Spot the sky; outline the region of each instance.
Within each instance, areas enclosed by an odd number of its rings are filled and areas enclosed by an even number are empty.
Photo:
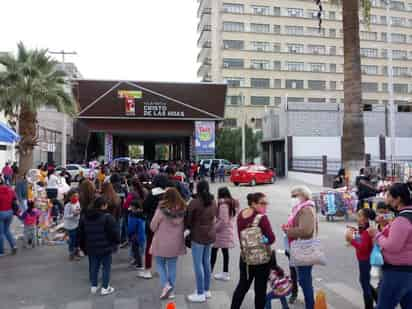
[[[66,62],[74,62],[77,66],[84,78],[107,79],[124,79],[154,81],[198,81],[197,74],[198,65],[196,61],[198,51],[197,46],[197,5],[197,0],[36,0],[1,0],[0,37],[0,51],[14,52],[19,41],[31,48],[46,48],[52,51],[56,50],[77,51],[77,56],[66,56]]]

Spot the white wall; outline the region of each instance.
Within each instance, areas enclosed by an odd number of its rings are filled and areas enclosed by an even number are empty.
[[[366,137],[365,140],[365,153],[370,154],[372,158],[379,158],[380,156],[379,137]]]
[[[323,175],[317,174],[307,173],[295,172],[289,171],[288,174],[288,178],[291,179],[300,181],[305,183],[308,184],[319,186],[323,186]]]
[[[400,138],[402,137],[398,137],[397,139],[396,137],[395,148],[395,156],[398,157],[412,157],[412,138],[406,137]],[[386,155],[388,159],[391,155],[391,138],[386,138]]]
[[[341,159],[341,137],[293,137],[293,157],[320,157],[325,155],[332,159]]]

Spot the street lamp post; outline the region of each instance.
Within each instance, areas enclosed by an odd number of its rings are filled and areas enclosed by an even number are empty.
[[[245,165],[246,163],[246,112],[243,110],[242,121],[242,129],[241,127],[242,135],[242,165]],[[240,98],[242,109],[243,109],[244,109],[245,105],[244,98],[241,92],[240,97]]]
[[[66,115],[67,114],[63,113],[62,132],[62,151],[61,156],[62,166],[66,167],[67,157],[67,122]],[[65,55],[77,55],[76,51],[67,52],[64,50],[60,50],[62,51],[47,51],[51,54],[56,55],[61,55],[62,57],[62,61],[63,71],[65,68]],[[69,81],[71,79],[70,75],[69,77]]]

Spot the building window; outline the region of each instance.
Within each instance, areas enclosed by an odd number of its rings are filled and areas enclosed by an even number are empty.
[[[275,61],[273,62],[274,66],[274,70],[280,71],[281,69],[281,61]]]
[[[252,40],[251,45],[252,50],[259,51],[270,51],[270,43],[268,42],[263,42],[253,41]]]
[[[251,87],[254,88],[270,88],[270,79],[260,78],[251,78]]]
[[[386,83],[382,83],[382,92],[388,92],[388,84]]]
[[[363,111],[371,112],[373,109],[373,105],[369,104],[362,103],[364,104],[362,104],[363,106]]]
[[[329,84],[329,89],[332,90],[336,90],[337,84],[337,82],[335,81],[330,81]]]
[[[231,13],[240,14],[244,13],[244,6],[245,5],[241,4],[223,3],[223,11],[226,13]]]
[[[406,94],[408,93],[408,84],[399,84],[395,83],[394,85],[393,83],[393,90],[395,93]]]
[[[224,82],[230,87],[244,87],[244,78],[238,77],[224,77]]]
[[[281,26],[279,25],[273,25],[273,32],[276,34],[280,34],[281,32]]]
[[[277,89],[281,89],[282,86],[280,85],[282,84],[281,79],[275,79],[274,82],[274,88]]]
[[[237,127],[237,119],[235,118],[226,118],[228,119],[224,119],[223,123],[224,127],[230,128],[234,128]]]
[[[334,73],[336,73],[336,64],[330,64],[329,67],[329,72]]]
[[[251,67],[252,69],[263,70],[269,70],[270,68],[270,61],[268,60],[251,60]]]
[[[325,72],[326,70],[326,64],[322,63],[309,63],[309,70],[312,72]]]
[[[268,96],[251,96],[251,104],[254,105],[269,105],[270,103],[270,97]]]
[[[244,23],[236,22],[223,22],[223,31],[234,32],[243,32],[244,30]]]
[[[393,33],[392,32],[391,37],[392,42],[397,43],[406,43],[406,35],[404,34],[397,33]]]
[[[386,42],[387,40],[387,33],[386,32],[382,32],[381,35],[381,41]]]
[[[336,29],[329,29],[329,37],[336,37]]]
[[[393,75],[396,76],[409,76],[408,72],[408,68],[406,67],[395,67],[391,68],[393,69]]]
[[[287,44],[288,52],[291,53],[303,53],[304,51],[304,45],[302,44]]]
[[[253,5],[251,6],[252,10],[252,13],[256,15],[270,15],[270,8],[267,6],[261,6]]]
[[[323,28],[319,29],[319,27],[307,27],[306,30],[306,34],[310,36],[325,36],[325,29]]]
[[[285,26],[285,28],[286,34],[291,35],[303,35],[304,33],[304,27],[302,26]]]
[[[270,25],[268,24],[261,24],[251,23],[251,27],[250,30],[251,32],[262,33],[269,33],[270,31]]]
[[[361,48],[360,51],[361,56],[366,57],[371,57],[375,58],[378,57],[378,49],[374,48]]]
[[[337,103],[337,99],[335,98],[330,98],[329,101],[329,103],[336,104]]]
[[[287,99],[287,103],[304,103],[304,98],[302,97],[288,97]]]
[[[388,50],[386,49],[382,49],[381,52],[381,57],[383,58],[387,58],[388,56]]]
[[[241,105],[242,103],[242,98],[239,94],[238,96],[227,96],[226,99],[226,104],[229,105]]]
[[[255,121],[255,129],[259,130],[262,129],[262,119],[260,118],[256,118]]]
[[[326,99],[324,98],[308,98],[308,102],[311,103],[326,103]]]
[[[243,59],[229,58],[224,58],[223,61],[223,67],[226,68],[243,68],[244,66],[244,61]]]
[[[276,52],[280,52],[281,50],[281,44],[279,43],[273,43],[273,51]]]
[[[223,41],[224,49],[233,49],[240,50],[244,49],[244,41],[238,40],[225,40]]]
[[[280,105],[282,101],[281,97],[275,97],[274,100],[274,104],[278,106],[279,105]]]
[[[362,84],[362,91],[367,92],[378,92],[378,83],[364,82]]]
[[[363,74],[371,75],[375,75],[378,74],[378,66],[372,65],[362,65],[361,68]]]
[[[308,83],[308,88],[312,90],[325,90],[326,88],[326,83],[325,81],[317,80],[309,80]]]
[[[377,32],[361,31],[360,32],[360,39],[363,40],[369,40],[376,41],[377,39]]]
[[[403,113],[408,112],[406,113],[411,113],[412,111],[412,106],[410,105],[400,105],[396,106],[398,107],[398,112]]]
[[[326,52],[326,47],[323,45],[308,45],[307,47],[308,53],[315,54],[325,54]]]
[[[274,7],[273,10],[274,10],[273,13],[274,16],[281,16],[281,8],[279,7]]]
[[[286,80],[286,88],[289,89],[303,89],[304,87],[304,81],[302,80]]]
[[[290,71],[304,71],[304,62],[287,62],[287,70]]]
[[[329,14],[329,19],[331,20],[335,20],[336,18],[336,13],[332,11],[330,11]]]
[[[319,19],[318,18],[319,11],[317,10],[308,10],[307,13],[307,18],[315,19]]]
[[[387,20],[386,16],[380,16],[380,22],[382,25],[386,25],[387,21]]]
[[[299,8],[288,8],[287,11],[288,16],[291,17],[304,17],[304,10]]]
[[[396,26],[405,26],[406,24],[406,19],[402,17],[398,17],[392,16],[391,19],[391,25]]]
[[[332,55],[336,55],[336,46],[330,46],[329,50],[329,54]]]
[[[401,10],[405,10],[405,3],[400,1],[390,1],[391,10],[392,9]]]

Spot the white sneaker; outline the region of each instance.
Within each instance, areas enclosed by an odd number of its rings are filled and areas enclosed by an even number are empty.
[[[205,291],[205,293],[204,294],[207,299],[209,299],[213,296],[212,295],[210,291]]]
[[[214,275],[215,280],[226,281],[230,281],[230,277],[229,273],[218,273]]]
[[[189,302],[197,303],[201,303],[206,302],[206,298],[205,294],[200,295],[196,293],[194,294],[192,294],[187,297]]]
[[[169,296],[173,288],[168,284],[163,288],[160,298],[161,300],[169,298]]]
[[[101,291],[101,295],[104,296],[111,294],[116,290],[112,287],[110,286],[109,285],[107,289],[102,288]]]
[[[150,270],[145,270],[141,272],[139,272],[137,276],[141,278],[148,279],[152,279],[153,277],[153,276]]]
[[[98,290],[98,287],[94,286],[92,286],[91,289],[91,294],[96,294]]]

